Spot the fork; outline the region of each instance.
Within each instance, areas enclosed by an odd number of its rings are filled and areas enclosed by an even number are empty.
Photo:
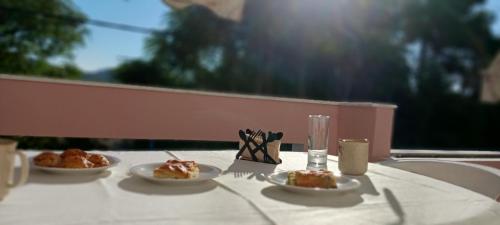
[[[251,136],[251,138],[255,140],[255,138],[262,134],[263,133],[261,129],[260,128],[257,132],[253,132]]]

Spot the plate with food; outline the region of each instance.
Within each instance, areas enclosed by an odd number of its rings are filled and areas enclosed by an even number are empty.
[[[317,171],[303,170],[299,170],[295,171],[287,171],[274,173],[267,176],[267,180],[271,183],[293,192],[313,194],[318,193],[332,193],[350,191],[358,188],[362,185],[359,181],[345,176],[335,176],[332,171],[321,170]]]
[[[89,174],[102,172],[116,165],[121,161],[117,158],[112,156],[94,153],[89,153],[79,149],[67,149],[60,154],[50,151],[45,151],[31,158],[31,163],[33,168],[53,173],[68,174]]]
[[[222,172],[222,170],[214,166],[203,164],[196,163],[195,161],[179,160],[169,160],[163,163],[152,163],[144,164],[133,166],[130,170],[131,174],[152,181],[160,183],[187,183],[204,181],[212,179],[218,177]]]

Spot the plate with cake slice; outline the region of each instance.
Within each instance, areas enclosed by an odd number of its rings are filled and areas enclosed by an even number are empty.
[[[357,180],[344,176],[335,176],[332,171],[320,170],[318,171],[302,170],[279,172],[268,175],[267,180],[271,183],[279,186],[289,191],[300,193],[314,194],[344,192],[354,190],[360,187],[361,183]]]
[[[144,164],[133,166],[130,170],[131,174],[152,181],[159,183],[184,183],[199,182],[209,180],[218,177],[222,172],[222,170],[214,166],[203,164],[196,163],[195,161],[179,160],[169,160],[163,163],[152,163]]]

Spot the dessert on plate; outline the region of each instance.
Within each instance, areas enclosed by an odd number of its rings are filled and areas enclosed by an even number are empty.
[[[89,161],[94,164],[93,167],[102,167],[109,166],[110,164],[109,160],[104,156],[100,154],[88,154],[87,157],[88,161]]]
[[[158,167],[154,169],[154,174],[153,172],[154,177],[159,178],[186,179],[198,178],[199,173],[199,167],[195,161],[173,160],[169,160]]]
[[[39,154],[33,158],[34,165],[45,167],[68,168],[92,168],[105,167],[110,165],[109,160],[104,156],[100,154],[91,154],[86,152],[79,149],[68,149],[63,152],[64,153],[58,154],[50,151],[46,151]]]
[[[317,171],[303,170],[299,170],[293,171],[288,172],[288,177],[287,184],[296,186],[305,187],[330,188],[337,188],[335,177],[331,171],[321,170]]]
[[[72,156],[87,157],[87,153],[85,151],[78,149],[67,149],[60,155],[62,159],[63,158],[64,158]]]
[[[67,168],[93,168],[94,166],[94,164],[84,157],[76,155],[70,155],[72,156],[68,156],[64,157],[58,167]]]
[[[45,151],[36,156],[33,160],[34,160],[35,165],[46,167],[56,167],[60,164],[61,160],[61,157],[56,153]]]

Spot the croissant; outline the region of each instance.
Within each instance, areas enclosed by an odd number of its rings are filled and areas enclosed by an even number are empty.
[[[60,156],[58,154],[51,152],[42,152],[33,159],[35,165],[39,166],[50,167],[54,167],[58,166],[61,160]]]
[[[77,155],[70,155],[72,156],[67,156],[64,158],[62,160],[59,166],[61,167],[68,168],[91,168],[95,165],[84,157]]]

